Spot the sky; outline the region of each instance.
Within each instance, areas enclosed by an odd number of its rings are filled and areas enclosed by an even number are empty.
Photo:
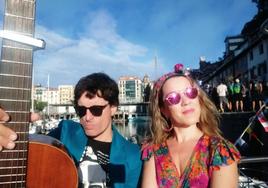
[[[165,73],[173,70],[173,66],[177,63],[182,63],[186,68],[199,69],[199,58],[202,56],[212,63],[222,57],[225,50],[225,45],[224,41],[226,37],[240,34],[246,22],[250,21],[257,12],[256,4],[249,0],[133,0],[36,0],[35,38],[43,39],[46,43],[46,49],[34,51],[33,67],[34,71],[34,83],[46,86],[49,78],[49,87],[56,87],[61,84],[74,85],[80,78],[94,72],[105,72],[117,81],[120,76],[136,76],[142,79],[146,74],[153,80]],[[0,0],[0,12],[3,16],[4,0]],[[1,26],[3,18],[1,16],[0,21]]]

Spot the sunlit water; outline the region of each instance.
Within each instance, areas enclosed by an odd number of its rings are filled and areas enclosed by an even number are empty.
[[[144,139],[149,133],[149,125],[150,121],[149,118],[145,117],[147,118],[138,118],[131,121],[125,122],[114,122],[114,124],[119,131],[124,137],[133,142],[141,143]]]

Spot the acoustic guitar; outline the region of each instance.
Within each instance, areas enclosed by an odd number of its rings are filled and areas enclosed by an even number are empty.
[[[47,188],[55,188],[59,187],[68,188],[74,188],[78,186],[77,170],[73,161],[64,149],[60,142],[47,136],[41,135],[32,139],[29,136],[29,125],[31,101],[32,73],[33,47],[6,39],[2,39],[2,46],[0,68],[0,104],[11,117],[11,121],[5,125],[16,131],[18,138],[16,142],[16,146],[14,150],[5,150],[0,153],[0,188],[10,187]],[[5,0],[4,30],[15,31],[21,34],[33,37],[34,33],[35,9],[35,0]]]

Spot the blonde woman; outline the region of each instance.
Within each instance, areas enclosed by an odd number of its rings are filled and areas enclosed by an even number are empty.
[[[184,72],[182,63],[175,65],[175,71],[164,75],[155,83],[150,103],[152,120],[151,129],[152,136],[150,144],[143,149],[142,157],[144,161],[144,165],[142,183],[142,188],[165,187],[192,187],[201,188],[205,187],[220,188],[237,188],[238,184],[238,171],[237,164],[240,158],[239,152],[232,144],[221,136],[218,126],[219,120],[219,116],[216,108],[204,92],[190,76],[190,75]]]

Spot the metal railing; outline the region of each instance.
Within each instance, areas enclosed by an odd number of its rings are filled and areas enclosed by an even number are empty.
[[[239,167],[239,175],[240,173],[239,180],[239,188],[268,188],[268,181],[267,179],[268,175],[268,171],[264,171],[259,169],[254,168],[250,167],[252,168],[243,167],[243,165],[245,165],[255,163],[266,163],[267,166],[266,166],[268,169],[268,157],[264,156],[266,157],[245,157],[240,160]],[[247,172],[250,172],[254,174],[262,174],[262,177],[267,180],[259,180],[258,178],[249,176]]]

